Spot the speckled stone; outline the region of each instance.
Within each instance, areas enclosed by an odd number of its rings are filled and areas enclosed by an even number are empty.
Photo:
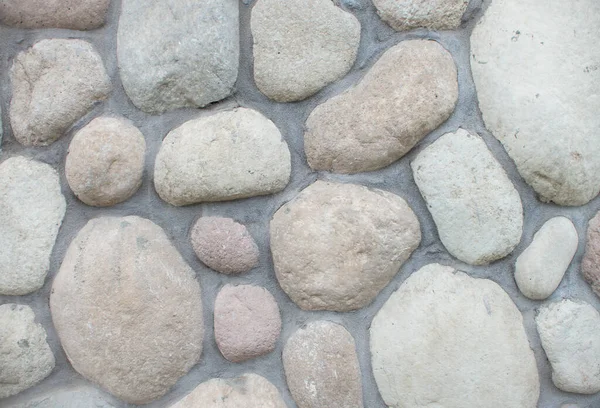
[[[458,28],[461,23],[461,19],[467,8],[470,0],[372,0],[380,17],[393,28],[398,31],[403,31],[421,27],[427,28],[433,30],[450,30]]]
[[[581,264],[581,272],[586,282],[591,285],[592,288],[596,295],[600,296],[600,211],[589,221],[587,231],[585,252]]]
[[[110,4],[110,0],[0,0],[0,23],[5,25],[22,28],[60,28],[80,30],[89,30],[101,27],[105,21],[107,10]]]

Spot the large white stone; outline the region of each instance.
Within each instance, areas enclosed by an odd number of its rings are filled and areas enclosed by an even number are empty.
[[[393,28],[398,31],[409,30],[415,28],[423,27],[436,30],[457,29],[460,25],[462,16],[466,10],[470,0],[372,0],[380,17]]]
[[[91,387],[84,387],[70,388],[60,389],[35,398],[25,403],[9,407],[12,408],[116,408],[114,405],[105,400],[100,391]]]
[[[488,129],[501,141],[523,177],[545,201],[552,201],[561,205],[584,205],[600,192],[600,45],[597,37],[600,24],[600,3],[596,0],[565,1],[513,0],[493,0],[471,35],[471,65],[483,118]]]

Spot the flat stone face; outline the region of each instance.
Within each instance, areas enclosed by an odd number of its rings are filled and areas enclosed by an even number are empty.
[[[560,283],[578,247],[578,234],[572,222],[564,217],[556,217],[547,221],[535,235],[532,242],[517,259],[515,266],[515,279],[519,288],[524,295],[531,299],[538,300],[545,299],[553,293]]]
[[[280,334],[282,323],[278,305],[270,292],[261,287],[249,285],[234,286],[226,284],[218,294],[215,301],[214,316],[215,339],[219,349],[226,359],[233,362],[239,362],[263,355],[273,351]]]
[[[288,340],[283,351],[282,359],[288,386],[298,408],[317,408],[321,407],[340,408],[362,408],[362,390],[360,369],[353,337],[343,326],[325,321],[310,322],[305,328],[298,329]]]
[[[65,166],[65,174],[70,187],[78,198],[85,203],[92,206],[110,206],[124,201],[131,197],[141,186],[145,160],[146,143],[143,134],[129,121],[123,118],[102,117],[93,120],[86,126],[75,134],[70,144]]]
[[[131,216],[120,218],[106,217],[93,219],[79,232],[69,247],[52,287],[50,302],[53,322],[66,354],[73,368],[87,379],[98,384],[109,392],[128,403],[145,404],[164,395],[179,378],[198,362],[202,350],[203,326],[201,291],[193,271],[185,262],[160,227],[146,219]]]
[[[0,295],[23,295],[34,292],[42,287],[50,265],[50,258],[66,209],[66,202],[62,193],[57,172],[50,165],[18,156],[5,160],[0,166]]]
[[[585,253],[581,265],[582,274],[587,283],[590,284],[594,292],[600,297],[600,212],[589,221],[587,232]]]
[[[104,23],[110,0],[0,0],[0,23],[5,25],[22,28],[60,28],[80,30],[88,30],[101,27]]]
[[[526,182],[531,185],[544,201],[552,201],[560,205],[584,205],[600,192],[600,137],[598,131],[600,127],[600,71],[594,61],[600,60],[600,46],[596,28],[600,26],[600,1],[586,0],[574,2],[558,2],[551,6],[537,0],[494,0],[474,30],[471,39],[471,66],[481,109],[486,126],[502,143]]]
[[[199,259],[210,268],[225,274],[236,274],[246,272],[258,265],[259,257],[259,248],[245,226],[236,222],[232,218],[214,217],[202,217],[197,220],[192,229],[190,236],[192,246]]]
[[[477,135],[472,134],[460,128],[456,133],[447,133],[423,150],[411,164],[415,181],[426,202],[436,224],[440,239],[450,254],[465,262],[476,265],[486,264],[508,255],[520,241],[523,224],[523,211],[520,197],[504,170],[488,149],[484,141]]]
[[[356,17],[338,7],[330,0],[309,0],[297,1],[275,0],[259,0],[252,10],[251,26],[254,43],[253,47],[254,59],[254,76],[256,84],[260,91],[270,98],[280,102],[288,102],[302,100],[314,94],[327,85],[339,79],[347,73],[354,63],[359,46],[361,26]]]
[[[117,408],[105,400],[99,391],[91,387],[81,387],[74,389],[62,390],[44,395],[26,403],[13,406],[10,408],[99,408]]]
[[[386,404],[393,408],[411,408],[415,406],[414,401],[419,401],[418,406],[453,408],[536,408],[540,387],[535,358],[524,329],[522,315],[505,291],[494,282],[486,279],[475,279],[450,267],[431,263],[413,274],[389,298],[373,320],[370,329],[370,342],[373,372],[380,392]]]
[[[275,212],[270,224],[270,241],[276,275],[281,287],[296,304],[305,310],[351,311],[368,305],[397,273],[402,265],[419,245],[421,237],[419,221],[407,203],[395,194],[358,185],[317,181]]]
[[[287,408],[287,407],[276,387],[263,377],[255,374],[245,374],[239,378],[220,379],[213,379],[201,384],[183,399],[176,403],[170,406],[170,408],[247,408],[251,407],[272,408]]]
[[[380,17],[393,28],[398,31],[402,31],[422,27],[434,30],[449,30],[459,28],[462,16],[465,12],[470,0],[372,0]]]
[[[118,42],[117,53],[121,79],[126,92],[133,104],[143,111],[154,114],[185,107],[201,107],[230,96],[237,78],[239,55],[239,14],[237,0],[206,0],[200,1],[178,0],[166,0],[149,2],[145,0],[123,0],[117,37]]]
[[[584,302],[576,302],[567,299],[541,308],[535,319],[543,348],[552,367],[552,380],[556,387],[564,391],[585,394],[593,394],[600,391],[600,315],[594,307]]]
[[[289,181],[291,170],[290,152],[277,127],[259,112],[244,108],[231,110],[189,121],[169,133],[164,140],[156,159],[154,178],[156,190],[162,199],[173,205],[179,206],[203,202],[231,200],[275,193],[283,190]]]
[[[380,169],[399,159],[414,147],[419,141],[445,121],[453,112],[458,96],[457,70],[451,55],[435,41],[423,40],[412,40],[403,42],[387,50],[356,86],[316,107],[307,120],[304,144],[309,165],[313,170],[325,170],[340,173],[355,173]]]
[[[59,138],[78,120],[87,113],[98,103],[107,98],[111,90],[110,78],[106,72],[101,58],[90,43],[82,40],[70,39],[46,39],[38,42],[27,50],[23,51],[16,56],[10,73],[12,96],[10,107],[10,119],[14,136],[19,143],[28,146],[43,146],[51,144]]]
[[[0,308],[0,399],[16,394],[33,386],[48,376],[55,366],[54,356],[46,340],[46,333],[43,327],[34,321],[35,317],[33,310],[29,306],[13,304],[2,304]]]

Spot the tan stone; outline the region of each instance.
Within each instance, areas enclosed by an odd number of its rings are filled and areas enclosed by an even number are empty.
[[[22,28],[60,28],[80,30],[89,30],[101,27],[104,23],[110,0],[0,0],[0,23],[10,26]]]
[[[588,223],[585,252],[581,264],[581,271],[584,278],[591,286],[596,295],[600,296],[600,211]]]
[[[372,0],[381,18],[393,28],[398,31],[402,31],[422,27],[434,30],[446,30],[455,29],[459,27],[461,23],[461,19],[469,4],[469,0]]]

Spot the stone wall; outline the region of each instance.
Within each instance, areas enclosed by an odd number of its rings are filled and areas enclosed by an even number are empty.
[[[542,407],[600,407],[600,369],[600,253],[600,201],[600,46],[600,3],[527,0],[301,0],[167,0],[152,2],[137,0],[0,0],[0,100],[3,136],[0,155],[0,407],[8,407],[332,407]]]

